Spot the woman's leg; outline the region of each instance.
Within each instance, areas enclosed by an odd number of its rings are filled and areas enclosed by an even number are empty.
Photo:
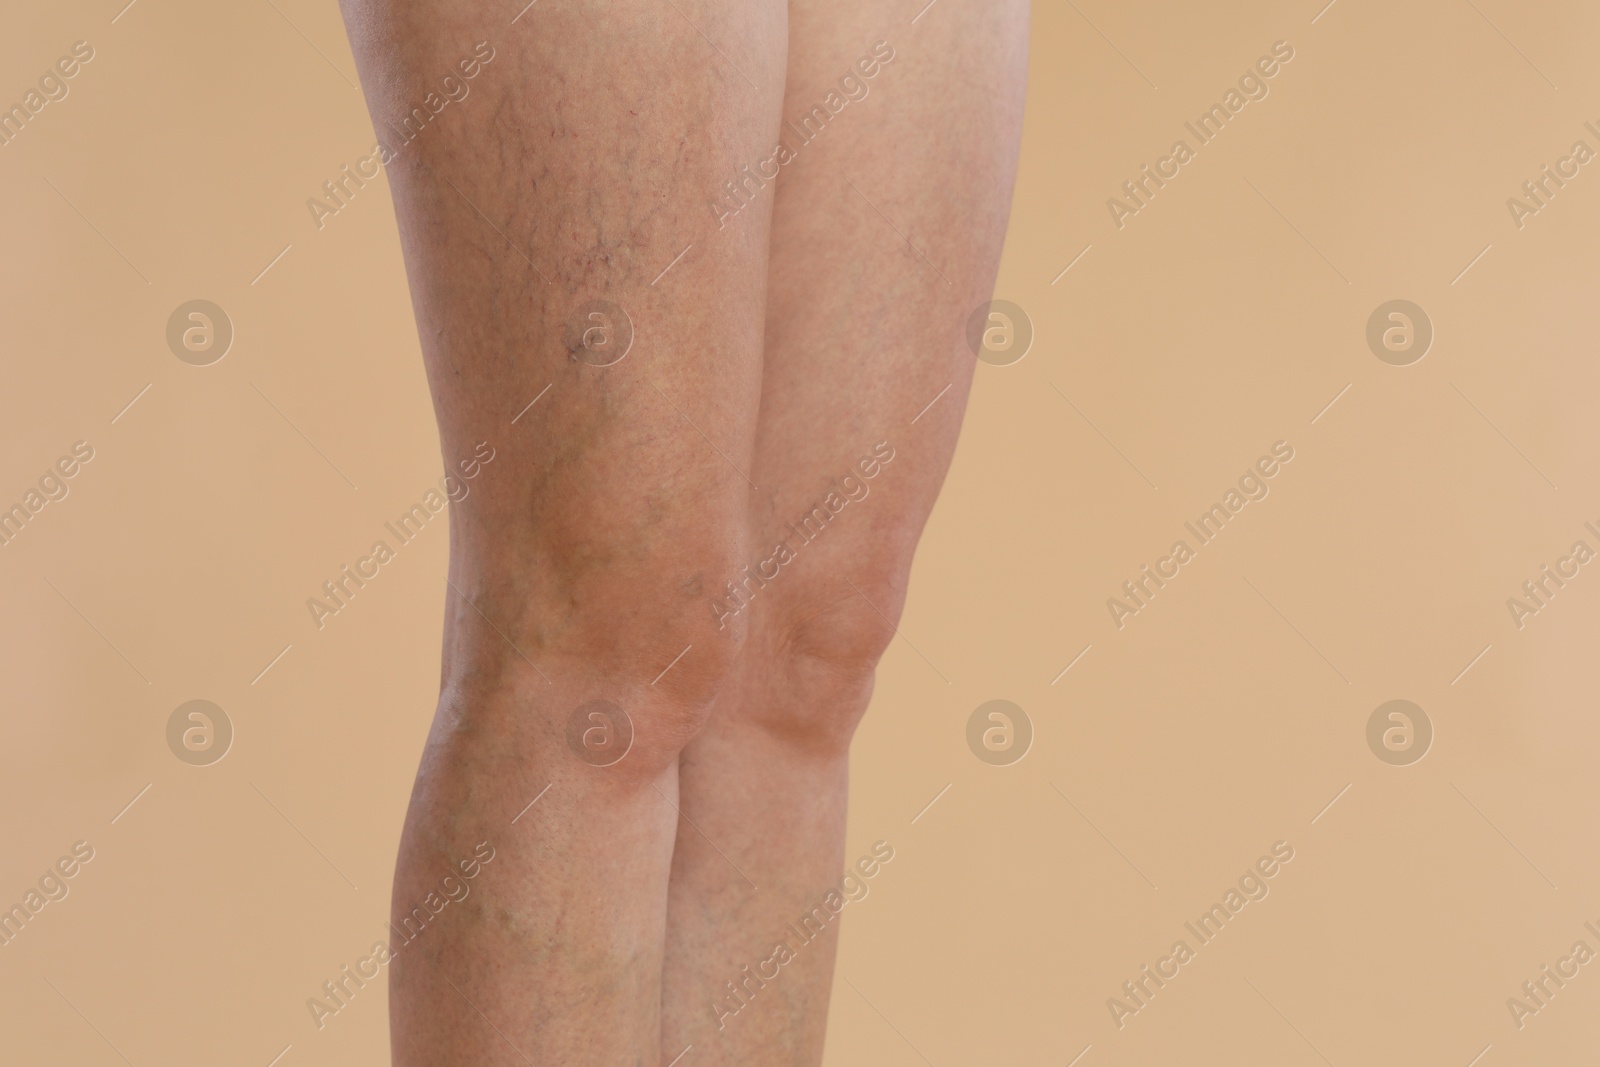
[[[680,763],[681,822],[673,858],[665,982],[664,1061],[693,1043],[689,1064],[817,1064],[821,1058],[838,923],[826,901],[851,858],[843,854],[848,741],[871,693],[874,666],[895,632],[915,544],[948,467],[975,361],[964,337],[970,314],[990,298],[1010,205],[1028,48],[1025,0],[941,0],[910,24],[921,3],[790,0],[789,68],[782,136],[796,152],[777,177],[770,255],[765,366],[750,517],[751,552],[733,575],[737,594],[720,605],[750,628],[740,667]]]
[[[441,698],[405,823],[393,896],[392,1035],[395,1064],[656,1064],[660,1040],[660,985],[668,877],[676,823],[678,755],[736,662],[741,628],[714,626],[704,592],[749,555],[746,513],[759,388],[768,236],[765,211],[748,212],[712,255],[683,248],[705,228],[709,193],[777,136],[786,18],[779,0],[621,0],[528,6],[447,0],[344,0],[344,10],[378,135],[395,155],[388,168],[447,470],[478,458],[467,496],[450,506],[451,550]],[[494,850],[469,883],[459,865]]]

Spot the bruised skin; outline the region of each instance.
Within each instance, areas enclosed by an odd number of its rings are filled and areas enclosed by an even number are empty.
[[[494,50],[464,96],[439,112],[387,165],[445,462],[488,442],[497,458],[452,512],[441,695],[402,836],[392,914],[406,916],[459,858],[486,842],[497,854],[466,897],[403,946],[389,966],[395,1064],[668,1064],[693,1040],[695,1063],[816,1063],[820,1057],[838,922],[811,943],[725,1032],[706,1028],[708,992],[772,952],[773,934],[838,883],[843,857],[846,750],[902,605],[911,555],[949,460],[973,363],[961,340],[965,317],[990,294],[1009,199],[1025,45],[1025,7],[1016,1],[942,0],[911,28],[898,5],[700,0],[538,3],[519,14],[484,3],[343,0],[344,13],[379,137],[484,40]],[[739,168],[769,157],[788,111],[805,111],[884,37],[897,56],[757,198],[721,225],[707,206]],[[881,440],[895,452],[870,486],[733,619],[712,610],[716,590],[770,550],[785,524]],[[622,307],[634,333],[625,359],[592,366],[568,343],[576,312],[594,299]],[[632,745],[621,762],[599,767],[574,738],[573,713],[599,699],[626,710]]]
[[[671,557],[681,547],[718,559],[743,547],[743,510],[759,389],[767,226],[761,217],[719,240],[713,254],[687,255],[657,286],[650,283],[705,227],[704,198],[743,157],[774,136],[778,79],[759,94],[726,65],[683,61],[709,49],[692,26],[741,44],[740,55],[782,65],[781,8],[703,3],[679,12],[657,3],[566,5],[529,9],[513,27],[498,7],[350,0],[352,35],[379,131],[395,127],[384,111],[401,114],[481,39],[495,47],[464,100],[452,104],[395,156],[390,173],[416,313],[447,458],[486,438],[510,458],[512,470],[494,492],[474,495],[458,521],[462,578],[503,592],[509,615],[494,618],[515,640],[559,651],[572,633],[574,656],[613,651],[588,647],[590,615],[621,612],[636,620],[640,603],[673,597],[684,576]],[[566,344],[569,322],[593,298],[613,302],[630,318],[635,338],[625,359],[612,367],[593,367],[575,359]],[[509,420],[548,385],[549,390],[513,428]]]
[[[343,8],[378,137],[390,137],[401,118],[484,40],[495,50],[460,101],[449,104],[388,165],[410,288],[447,464],[487,440],[497,456],[452,513],[441,696],[403,831],[392,902],[397,920],[425,898],[451,863],[486,841],[497,853],[468,896],[407,943],[390,965],[392,1058],[396,1064],[657,1064],[667,880],[677,816],[677,756],[736,660],[741,633],[717,633],[698,589],[747,554],[745,506],[759,398],[767,236],[765,212],[659,275],[705,227],[705,192],[774,139],[787,29],[781,4],[711,0],[540,3],[530,8],[455,0],[345,0]],[[594,299],[622,307],[635,333],[625,359],[601,368],[576,359],[566,340],[571,319]],[[572,742],[572,713],[594,699],[625,708],[634,736],[626,757],[612,766],[591,766]],[[743,66],[743,75],[707,44],[702,32]]]

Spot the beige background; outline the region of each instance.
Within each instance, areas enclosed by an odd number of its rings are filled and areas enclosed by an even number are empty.
[[[1504,202],[1600,120],[1600,13],[1592,5],[1473,0],[1189,5],[1084,0],[1038,4],[1021,174],[998,294],[1027,309],[1037,340],[1019,364],[980,367],[961,446],[918,558],[908,609],[856,746],[850,856],[885,838],[898,855],[846,915],[829,1064],[1335,1064],[1544,1065],[1576,1062],[1600,1042],[1600,964],[1590,964],[1519,1031],[1505,1002],[1600,922],[1595,826],[1600,567],[1588,566],[1519,631],[1505,601],[1600,520],[1594,306],[1600,165],[1589,165],[1519,231]],[[80,438],[96,456],[0,555],[6,727],[0,755],[0,904],[10,905],[79,839],[96,855],[0,954],[0,1059],[25,1064],[377,1064],[386,1062],[385,992],[372,984],[318,1032],[304,1002],[383,932],[397,834],[435,691],[447,536],[434,524],[319,633],[303,603],[438,479],[440,464],[386,185],[377,180],[318,231],[304,202],[374,142],[335,5],[325,2],[75,1],[14,7],[0,41],[0,101],[17,99],[80,38],[96,56],[0,155],[7,387],[0,396],[0,504],[10,506]],[[1270,488],[1120,631],[1104,603],[1280,438],[1297,450]],[[1280,39],[1296,58],[1121,231],[1104,203]],[[1296,855],[1252,904],[1119,1031],[1105,1004],[1279,839]],[[1372,309],[1395,297],[1421,304],[1437,331],[1430,353],[1408,368],[1380,363],[1363,338]],[[184,765],[165,744],[167,716],[195,697],[218,702],[237,729],[231,752],[209,768]],[[168,314],[195,297],[221,304],[237,332],[226,359],[193,368],[166,348]],[[1021,704],[1037,734],[1026,759],[994,768],[966,748],[968,714],[993,697]],[[1437,732],[1421,763],[1389,767],[1366,747],[1367,716],[1393,697],[1418,702]],[[895,0],[883,32],[913,64],[919,0]],[[893,71],[862,107],[894,107]]]

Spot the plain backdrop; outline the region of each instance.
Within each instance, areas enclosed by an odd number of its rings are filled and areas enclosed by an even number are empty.
[[[1595,839],[1600,568],[1571,556],[1575,541],[1600,552],[1595,301],[1600,165],[1575,162],[1574,141],[1600,152],[1600,13],[1589,4],[1468,0],[1161,3],[1051,0],[1036,5],[1021,177],[997,292],[1029,317],[1034,341],[1020,362],[979,366],[959,453],[918,555],[908,606],[855,747],[848,856],[887,840],[896,855],[846,913],[827,1055],[829,1065],[1559,1064],[1600,1045],[1600,964],[1564,963],[1579,940],[1599,953],[1600,871]],[[0,952],[0,1059],[17,1064],[386,1064],[386,992],[372,981],[319,1029],[305,1003],[384,935],[396,838],[434,699],[448,537],[435,522],[319,630],[305,605],[442,474],[387,187],[378,177],[318,226],[305,202],[374,145],[336,5],[312,0],[71,0],[13,7],[0,38],[0,103],[19,101],[81,40],[94,54],[0,151],[0,309],[7,369],[0,397],[0,508],[19,503],[78,441],[94,453],[1,551],[0,907],[20,902],[78,841],[94,852]],[[233,325],[225,358],[196,367],[168,347],[168,318],[189,300],[213,301]],[[221,707],[234,732],[224,759],[197,767],[168,747],[168,719],[191,699]],[[1000,698],[1023,709],[1033,734],[1024,758],[998,766],[968,748],[973,709]],[[1424,358],[1400,367],[1368,347],[1368,318],[1394,299],[1420,307],[1434,333]],[[1388,700],[1410,700],[1432,726],[1425,757],[1397,766],[1368,744],[1368,720]],[[897,71],[921,59],[915,33],[944,6],[893,0],[882,22],[900,57],[857,108],[894,108]],[[1280,441],[1294,454],[1209,544],[1185,530]],[[1281,841],[1294,855],[1208,944],[1186,929]],[[1208,144],[1186,130],[1281,41],[1294,53]],[[1194,555],[1121,626],[1106,602],[1184,539]],[[1130,216],[1107,204],[1181,138],[1194,155]],[[1193,956],[1141,1005],[1122,991],[1182,939]],[[511,0],[484,8],[500,48],[539,26]],[[1576,573],[1536,605],[1522,588],[1564,558]],[[1534,1001],[1522,989],[1548,965],[1577,971]],[[1522,188],[1565,160],[1569,176],[1534,203]],[[938,233],[909,234],[938,263]]]

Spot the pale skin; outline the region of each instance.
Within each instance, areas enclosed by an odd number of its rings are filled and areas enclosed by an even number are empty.
[[[496,454],[451,512],[451,554],[440,700],[403,833],[392,902],[398,948],[389,966],[392,1053],[395,1064],[820,1064],[840,917],[804,945],[788,926],[822,900],[857,857],[844,854],[848,748],[903,605],[914,548],[947,471],[975,364],[966,321],[991,296],[1009,209],[1026,66],[1027,6],[1019,0],[865,3],[840,0],[542,0],[531,8],[431,0],[342,0],[378,136],[397,150],[388,170],[447,470],[487,441]],[[633,328],[632,347],[609,367],[570,341],[569,323],[595,299],[622,309]],[[466,895],[408,940],[405,920],[484,841],[494,850]],[[411,142],[393,131],[482,41],[494,54]],[[573,711],[596,699],[622,708],[633,737],[623,757],[596,757]],[[799,949],[774,977],[734,1000],[728,989],[786,938]],[[790,529],[833,489],[851,498],[809,541]],[[809,143],[788,126],[822,104],[828,121]],[[778,176],[726,198],[742,167]],[[769,164],[781,139],[795,156]],[[773,571],[779,541],[791,556]]]

